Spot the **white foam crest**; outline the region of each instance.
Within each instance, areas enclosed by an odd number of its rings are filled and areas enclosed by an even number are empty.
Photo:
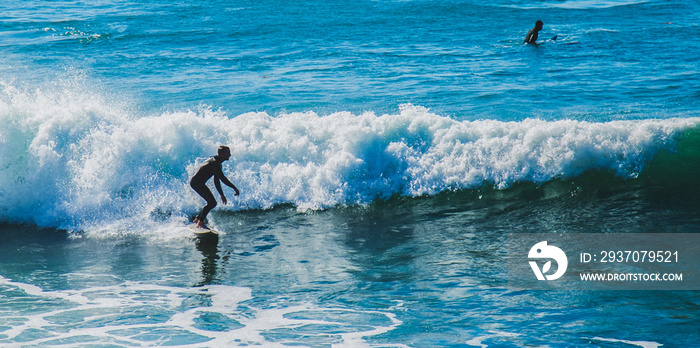
[[[489,331],[489,334],[475,337],[465,342],[467,345],[477,347],[486,348],[490,346],[482,342],[493,339],[495,338],[512,339],[519,337],[522,334],[499,331]]]
[[[433,114],[420,107],[407,106],[397,115],[386,115],[338,113],[323,117],[312,113],[283,115],[276,117],[260,114],[243,115],[231,120],[231,127],[237,131],[230,135],[234,154],[233,168],[227,171],[243,188],[242,205],[247,207],[266,208],[282,203],[292,203],[302,209],[318,209],[340,204],[362,204],[397,194],[410,196],[431,195],[442,191],[478,187],[485,183],[505,188],[519,181],[540,183],[557,178],[574,177],[591,169],[609,169],[624,177],[633,177],[639,174],[645,163],[660,149],[670,146],[673,137],[681,130],[698,125],[699,119],[648,120],[595,123],[568,120],[551,122],[532,119],[519,122],[483,121],[458,121]]]
[[[670,147],[677,134],[700,123],[698,118],[604,122],[596,123],[569,120],[547,121],[532,119],[517,122],[483,121],[460,121],[434,114],[423,107],[404,105],[398,114],[378,116],[370,112],[358,115],[343,111],[324,116],[311,112],[271,116],[262,112],[230,117],[223,112],[204,107],[199,110],[138,116],[121,103],[102,98],[99,94],[70,84],[53,86],[54,90],[23,90],[3,82],[0,109],[0,219],[106,234],[135,233],[181,238],[184,223],[203,206],[203,200],[191,190],[187,182],[196,169],[222,143],[230,146],[234,157],[224,165],[224,172],[242,191],[241,197],[233,197],[231,190],[225,187],[231,205],[217,209],[265,209],[288,203],[302,210],[368,203],[394,195],[417,196],[490,185],[503,189],[519,181],[540,183],[557,178],[569,178],[594,169],[611,170],[623,177],[635,177],[659,149]]]
[[[188,164],[211,148],[216,148],[222,139],[215,136],[215,131],[199,131],[226,117],[221,113],[206,109],[198,114],[194,112],[172,113],[154,117],[135,117],[121,102],[104,99],[97,93],[80,87],[80,82],[57,82],[35,90],[17,88],[14,84],[2,81],[0,101],[0,219],[71,229],[96,229],[110,227],[111,232],[126,231],[152,220],[180,220],[184,218],[182,211],[195,208],[195,198],[184,193],[188,174],[185,169]],[[149,230],[163,224],[152,224],[144,229]]]
[[[13,281],[0,276],[0,287],[14,288],[26,294],[14,296],[21,302],[54,303],[43,306],[44,310],[3,312],[3,321],[15,323],[11,328],[0,333],[0,344],[10,347],[32,345],[46,346],[92,344],[115,345],[126,347],[137,347],[159,345],[194,347],[228,347],[258,345],[269,347],[305,344],[331,344],[338,347],[370,347],[367,338],[388,332],[402,324],[392,313],[341,308],[326,308],[308,304],[277,305],[270,308],[254,308],[245,303],[253,298],[250,288],[219,285],[210,285],[198,288],[182,288],[133,282],[125,282],[115,285],[92,287],[85,289],[48,291],[34,285]]]
[[[616,339],[597,337],[589,338],[595,341],[606,342],[621,343],[634,346],[645,348],[657,348],[663,346],[663,344],[655,342],[649,341],[636,341]]]
[[[537,9],[558,8],[570,10],[606,9],[607,8],[635,5],[646,3],[649,2],[646,0],[570,0],[566,1],[546,2],[548,1],[533,3],[529,3],[507,6],[522,9]]]

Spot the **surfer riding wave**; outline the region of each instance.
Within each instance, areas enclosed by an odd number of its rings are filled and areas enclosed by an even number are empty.
[[[206,204],[200,213],[193,221],[199,228],[207,228],[204,222],[208,214],[217,204],[217,202],[211,190],[207,187],[206,182],[213,176],[216,189],[219,193],[223,204],[227,204],[227,200],[224,194],[221,186],[221,182],[235,190],[236,197],[240,193],[236,186],[225,177],[222,170],[222,163],[230,158],[231,154],[228,146],[220,146],[217,151],[217,155],[210,158],[203,163],[199,168],[190,181],[190,185],[194,191],[206,200]]]

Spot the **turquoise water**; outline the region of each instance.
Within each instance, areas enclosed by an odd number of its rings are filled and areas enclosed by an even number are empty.
[[[695,1],[499,1],[488,3],[448,1],[199,1],[0,2],[0,235],[0,345],[94,347],[181,346],[202,347],[261,346],[490,347],[684,347],[697,345],[700,324],[698,291],[518,291],[507,288],[508,233],[699,233],[700,153],[699,4]],[[223,171],[241,190],[240,198],[225,190],[230,202],[210,213],[210,224],[221,233],[217,240],[195,240],[187,225],[204,203],[188,186],[187,180],[220,143],[230,145],[233,155]],[[521,44],[537,18],[545,23],[537,46]]]

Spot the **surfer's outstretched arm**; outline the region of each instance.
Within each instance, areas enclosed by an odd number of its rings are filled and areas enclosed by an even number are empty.
[[[235,195],[238,196],[240,192],[239,191],[236,186],[232,183],[224,176],[222,176],[221,179],[222,182],[233,189],[235,191]]]
[[[220,180],[218,176],[215,176],[214,181],[215,182],[215,186],[220,195],[221,201],[225,204],[227,204],[227,200],[223,192],[220,181],[221,181],[225,182],[223,183],[230,187],[235,190],[235,195],[238,196],[239,194],[239,190],[224,176],[222,176]]]
[[[221,182],[222,182],[233,189],[234,189],[236,197],[240,193],[236,186],[232,183],[224,176],[222,171],[221,171],[214,176],[214,180],[215,186],[220,195],[221,199],[224,204],[227,204],[227,200],[224,194],[221,186]]]

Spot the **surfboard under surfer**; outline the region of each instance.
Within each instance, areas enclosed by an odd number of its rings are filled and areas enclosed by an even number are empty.
[[[534,28],[531,29],[527,34],[525,39],[524,40],[525,43],[532,44],[536,44],[536,40],[538,39],[538,35],[539,31],[543,28],[543,23],[541,20],[537,20]]]
[[[214,156],[205,161],[199,168],[190,181],[190,185],[194,191],[206,200],[206,204],[200,213],[193,221],[199,228],[207,228],[204,222],[209,212],[217,205],[217,201],[209,188],[207,187],[206,183],[213,175],[216,188],[224,205],[228,203],[221,186],[221,182],[230,187],[234,190],[237,197],[240,193],[236,186],[225,177],[222,170],[222,163],[231,157],[230,149],[226,146],[219,146],[216,157]]]

